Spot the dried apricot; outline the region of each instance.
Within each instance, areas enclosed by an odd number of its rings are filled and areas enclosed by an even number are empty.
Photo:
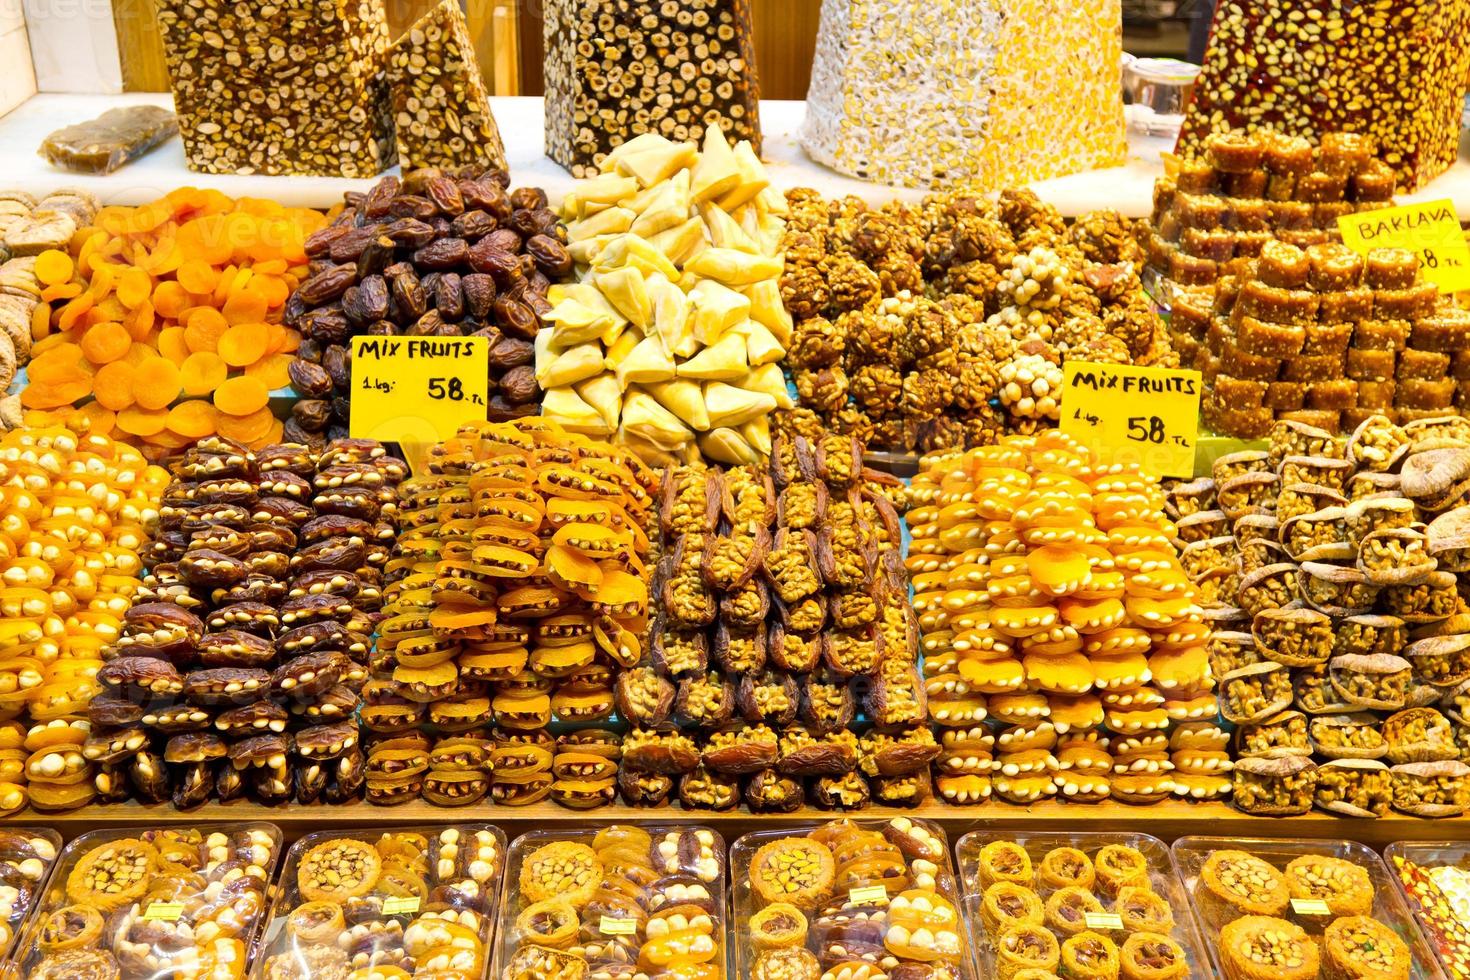
[[[257,411],[243,416],[235,416],[222,413],[217,415],[215,422],[219,434],[246,443],[251,443],[264,438],[270,434],[275,419],[269,408],[265,407]]]
[[[91,380],[67,382],[52,385],[33,381],[22,390],[21,401],[23,407],[41,409],[53,409],[69,405],[88,394],[91,388]]]
[[[135,406],[117,414],[117,427],[123,431],[132,435],[143,437],[151,437],[163,431],[170,413],[165,410],[148,410]]]
[[[217,351],[226,363],[233,367],[244,367],[254,363],[266,354],[269,340],[269,330],[266,323],[242,323],[231,327],[219,339]]]
[[[116,413],[97,402],[87,402],[78,409],[78,413],[86,422],[86,431],[93,435],[109,435],[116,426]]]
[[[80,346],[87,359],[98,365],[109,363],[124,356],[131,346],[133,338],[129,331],[119,323],[111,322],[103,322],[95,325],[88,329],[81,339]]]
[[[217,284],[219,276],[218,270],[208,263],[197,259],[192,259],[184,262],[177,271],[176,278],[182,287],[192,294],[211,294]]]
[[[186,329],[181,327],[167,327],[160,332],[158,338],[158,353],[168,360],[180,365],[193,353],[187,343]]]
[[[213,352],[217,350],[219,341],[229,327],[223,315],[217,310],[207,307],[198,307],[191,312],[185,326],[186,332],[186,341],[190,351],[197,353],[203,351]]]
[[[139,406],[146,409],[163,409],[173,402],[181,390],[181,380],[180,369],[172,362],[160,356],[137,368],[134,385],[134,399]]]
[[[151,277],[141,269],[129,268],[120,275],[116,291],[119,299],[124,305],[131,309],[138,306],[152,295],[154,287]]]
[[[216,407],[225,414],[236,416],[249,416],[266,408],[269,400],[269,390],[259,378],[244,376],[228,379],[215,389],[213,400]]]
[[[119,360],[103,366],[94,377],[92,383],[92,390],[97,403],[110,410],[119,411],[130,407],[134,402],[134,388],[137,369],[125,360]]]
[[[181,364],[181,379],[183,390],[186,395],[196,396],[210,394],[224,382],[228,375],[228,366],[220,356],[212,352],[203,351],[190,354]]]
[[[80,282],[68,282],[48,286],[41,291],[40,298],[43,302],[53,302],[59,300],[69,300],[81,295],[83,290]]]
[[[221,311],[227,321],[231,325],[264,321],[268,312],[268,303],[262,291],[252,283],[248,283],[242,287],[231,291],[227,298]]]
[[[179,435],[196,439],[212,434],[216,428],[216,410],[207,400],[191,399],[179,403],[168,411],[167,429]]]
[[[283,388],[289,384],[289,365],[294,359],[289,354],[280,353],[268,355],[245,369],[246,377],[257,377],[271,390]]]
[[[52,286],[70,283],[75,271],[75,263],[68,253],[54,249],[48,249],[37,255],[33,271],[36,279],[45,286]]]

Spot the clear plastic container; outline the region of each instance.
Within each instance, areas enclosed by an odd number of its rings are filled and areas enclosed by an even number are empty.
[[[1470,980],[1470,841],[1395,842],[1385,850],[1384,858],[1426,941],[1436,954],[1448,980]]]
[[[709,827],[646,824],[529,832],[513,841],[507,861],[507,893],[501,915],[492,977],[644,977],[650,980],[723,980],[726,968],[725,925],[725,841]]]
[[[13,976],[45,980],[108,980],[121,976],[136,980],[239,980],[259,942],[271,881],[282,850],[280,829],[271,824],[254,822],[171,829],[123,829],[89,832],[72,841],[61,854],[42,899],[26,926],[12,963]]]
[[[1445,980],[1437,960],[1416,926],[1400,890],[1394,884],[1390,872],[1374,851],[1358,842],[1325,840],[1228,838],[1191,836],[1178,839],[1173,846],[1174,858],[1218,975],[1228,980],[1256,980],[1230,968],[1221,949],[1222,930],[1253,915],[1268,917],[1304,930],[1314,949],[1320,949],[1321,975],[1328,976],[1327,955],[1334,923],[1353,914],[1365,916],[1388,928],[1409,950],[1411,980]],[[1297,859],[1309,857],[1334,858],[1364,869],[1371,892],[1371,901],[1356,889],[1307,894],[1284,883],[1258,893],[1260,900],[1242,917],[1240,902],[1228,903],[1215,898],[1201,883],[1202,872],[1214,854],[1224,851],[1243,852],[1283,872]],[[1235,879],[1252,877],[1251,865],[1217,865],[1210,872],[1227,871]],[[1299,972],[1278,966],[1263,976],[1278,980],[1297,980]],[[1259,888],[1274,884],[1269,877]],[[1329,870],[1326,877],[1337,877]]]
[[[0,961],[9,955],[23,931],[29,915],[36,906],[47,884],[61,849],[61,835],[51,828],[6,827],[0,829]]]
[[[358,832],[326,831],[303,836],[288,851],[264,939],[250,975],[258,980],[309,980],[345,976],[436,977],[476,980],[484,976],[501,897],[506,848],[506,834],[487,822],[446,826]]]
[[[843,973],[842,964],[878,963],[890,974],[902,964],[926,963],[933,969],[928,980],[975,980],[974,943],[965,922],[946,835],[936,823],[900,815],[889,819],[846,819],[745,834],[731,848],[733,975],[744,980]],[[785,972],[762,959],[776,956],[792,958]]]
[[[1010,842],[1025,851],[1032,868],[1031,883],[1021,886],[1038,898],[1043,906],[1043,926],[1061,944],[1073,933],[1090,930],[1109,938],[1121,949],[1136,932],[1163,934],[1176,943],[1188,970],[1180,976],[1209,977],[1211,965],[1167,844],[1152,836],[1134,833],[1006,833],[978,830],[964,835],[956,844],[957,863],[971,928],[977,943],[977,957],[983,977],[998,975],[997,933],[1004,927],[1001,919],[990,917],[981,880],[982,851],[990,844]],[[1117,886],[1095,872],[1095,859],[1104,848],[1131,848],[1144,858],[1146,869],[1146,888],[1163,902],[1121,891],[1130,885]],[[1057,875],[1045,861],[1055,851],[1054,862],[1068,861],[1078,872],[1075,879]],[[1052,901],[1063,888],[1082,888],[1095,902],[1074,891]],[[1084,866],[1070,851],[1081,851],[1091,864]],[[1084,887],[1087,867],[1093,867],[1093,883]],[[1163,918],[1145,919],[1150,914],[1171,919],[1166,930]],[[1004,900],[1007,889],[1001,889],[994,898]],[[1144,921],[1154,921],[1159,928],[1145,928]]]

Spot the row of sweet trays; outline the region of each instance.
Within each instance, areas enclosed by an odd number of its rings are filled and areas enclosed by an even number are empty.
[[[1354,842],[1185,837],[1171,847],[1143,833],[968,833],[951,849],[943,830],[929,821],[899,817],[839,821],[746,834],[729,846],[713,828],[621,824],[529,832],[508,845],[505,832],[487,823],[352,833],[325,831],[306,835],[283,854],[280,829],[263,822],[171,830],[91,832],[62,848],[54,829],[0,828],[0,948],[6,977],[60,978],[231,978],[373,980],[647,976],[653,980],[815,980],[888,976],[914,980],[1069,977],[1144,980],[1216,976],[1236,980],[1354,977],[1363,980],[1457,980],[1470,971],[1470,842],[1392,844],[1384,857]]]

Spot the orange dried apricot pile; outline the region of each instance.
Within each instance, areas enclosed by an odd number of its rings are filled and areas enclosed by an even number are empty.
[[[29,801],[38,809],[68,809],[90,801],[96,789],[80,750],[89,733],[87,705],[102,688],[96,676],[138,589],[143,551],[169,472],[148,463],[139,449],[97,434],[81,435],[64,427],[15,429],[0,437],[0,814],[12,812]]]
[[[281,323],[286,300],[309,272],[304,240],[328,220],[319,212],[251,198],[232,199],[216,191],[183,187],[148,205],[100,208],[92,225],[77,230],[67,251],[47,250],[36,257],[42,299],[32,319],[33,354],[21,400],[28,424],[48,426],[76,420],[80,412],[90,433],[108,435],[142,447],[149,458],[158,459],[215,432],[257,447],[280,439],[283,426],[269,407],[269,391],[288,385],[287,369],[301,336]]]

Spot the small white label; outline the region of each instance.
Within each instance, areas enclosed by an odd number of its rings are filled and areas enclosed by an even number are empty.
[[[636,919],[615,917],[607,915],[602,915],[599,922],[599,932],[604,935],[637,935],[638,924]]]
[[[1299,915],[1310,916],[1327,916],[1332,914],[1328,905],[1324,900],[1292,898],[1291,905],[1294,912]]]
[[[1121,916],[1115,913],[1099,912],[1084,912],[1084,919],[1087,929],[1108,930],[1121,930],[1123,926]]]
[[[849,902],[854,905],[881,904],[888,902],[888,892],[885,886],[879,885],[873,885],[851,889],[849,893]]]
[[[152,902],[146,909],[143,916],[144,921],[165,921],[172,922],[180,919],[184,910],[184,904],[175,902]]]
[[[387,915],[414,914],[418,913],[420,906],[420,899],[416,896],[407,896],[405,897],[388,897],[384,899],[382,906],[382,914]]]

